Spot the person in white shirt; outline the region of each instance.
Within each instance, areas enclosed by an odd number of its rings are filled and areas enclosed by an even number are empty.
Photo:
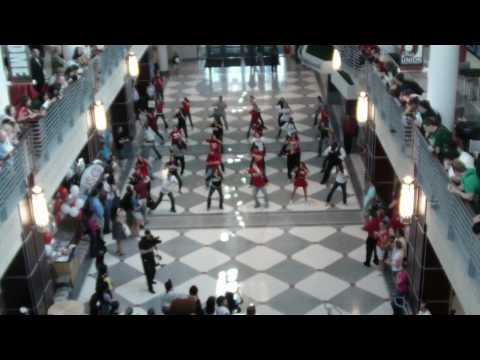
[[[428,316],[432,315],[430,311],[428,310],[427,305],[425,302],[422,302],[420,308],[419,313],[418,311],[417,315],[422,316]]]
[[[330,177],[331,172],[336,166],[341,165],[346,157],[346,153],[343,147],[341,147],[335,140],[322,154],[325,158],[322,171],[324,175],[322,179],[321,184],[326,184]]]
[[[391,270],[394,276],[394,277],[402,270],[403,266],[404,252],[402,242],[398,240],[396,240],[394,244],[394,249],[392,253],[391,266]]]
[[[335,207],[335,204],[331,203],[331,200],[334,193],[339,186],[342,190],[343,200],[344,205],[348,204],[347,203],[347,193],[346,189],[348,176],[344,174],[344,170],[342,165],[341,164],[337,166],[337,172],[335,182],[327,197],[326,201],[328,206],[333,207],[331,208]]]
[[[155,210],[162,201],[163,199],[164,194],[167,194],[170,200],[171,206],[171,210],[169,210],[173,213],[176,213],[174,195],[173,197],[173,192],[177,190],[178,188],[178,181],[174,175],[170,170],[168,174],[165,179],[164,179],[160,188],[160,193],[157,201],[152,210]]]
[[[231,314],[227,306],[227,302],[225,297],[223,296],[219,296],[217,299],[216,303],[217,303],[216,311],[216,315],[231,315]]]
[[[456,182],[461,182],[456,176],[452,166],[454,161],[454,160],[458,160],[464,165],[466,169],[475,169],[475,158],[469,153],[465,151],[460,147],[452,151],[448,152],[445,156],[444,163],[444,167],[448,172],[449,179],[456,180]]]

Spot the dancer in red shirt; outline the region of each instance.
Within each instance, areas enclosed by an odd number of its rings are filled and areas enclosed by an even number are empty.
[[[263,134],[263,130],[266,129],[259,107],[255,104],[250,112],[251,118],[249,128],[247,132],[247,140],[250,136],[252,129],[260,138]]]
[[[190,102],[188,98],[186,96],[182,102],[182,113],[185,118],[188,118],[191,125],[192,129],[194,128],[192,120],[192,118],[190,110]]]
[[[166,118],[164,114],[164,102],[163,97],[160,96],[156,101],[155,104],[155,116],[157,119],[157,121],[159,117],[162,118],[165,128],[166,131],[168,128],[168,124],[166,120]]]
[[[260,203],[258,199],[258,192],[262,192],[264,196],[265,204],[265,208],[269,208],[269,201],[267,192],[265,188],[267,182],[264,175],[263,171],[254,163],[246,172],[251,175],[251,183],[253,187],[253,194],[255,202],[255,208],[260,208]]]
[[[307,192],[308,184],[307,180],[306,180],[309,173],[309,171],[305,163],[306,162],[301,161],[300,164],[294,171],[295,174],[293,184],[294,188],[291,197],[291,201],[293,202],[296,192],[299,187],[303,188],[305,200],[306,203],[308,198]]]

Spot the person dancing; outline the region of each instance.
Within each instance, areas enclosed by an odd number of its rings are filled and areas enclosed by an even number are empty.
[[[219,195],[219,207],[222,211],[223,209],[223,203],[224,199],[222,186],[223,180],[223,175],[219,168],[217,166],[213,172],[207,179],[207,183],[209,183],[209,191],[207,201],[207,211],[210,210],[211,206],[211,199],[214,192],[217,191]]]
[[[184,118],[188,118],[192,129],[194,128],[193,124],[192,119],[190,108],[190,101],[186,96],[182,102],[182,116],[183,114]]]
[[[334,193],[339,186],[342,190],[343,200],[344,205],[347,205],[347,192],[346,188],[347,184],[347,178],[349,178],[345,175],[343,166],[341,163],[335,168],[337,169],[337,173],[336,177],[335,182],[327,197],[326,204],[332,208],[336,207],[335,206],[335,204],[331,202],[332,197]]]
[[[296,192],[299,187],[303,188],[305,200],[306,203],[308,199],[307,191],[308,185],[308,183],[306,179],[309,173],[309,171],[305,163],[306,162],[301,161],[300,164],[294,171],[295,174],[293,184],[294,188],[291,197],[291,202],[293,202]]]

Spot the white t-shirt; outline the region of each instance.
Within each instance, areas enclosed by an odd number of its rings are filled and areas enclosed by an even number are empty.
[[[216,315],[231,315],[228,309],[224,306],[221,306],[216,308]]]
[[[393,252],[392,256],[392,260],[391,267],[393,272],[398,272],[402,270],[403,250],[395,249]]]
[[[340,184],[345,184],[347,181],[347,176],[340,172],[338,172],[336,176],[336,182]]]
[[[420,310],[417,315],[423,316],[427,316],[432,315],[430,311],[427,309],[424,311],[422,311]]]

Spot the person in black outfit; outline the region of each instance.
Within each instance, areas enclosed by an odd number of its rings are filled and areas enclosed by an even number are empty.
[[[152,236],[151,232],[149,230],[145,230],[145,235],[140,239],[139,245],[140,253],[147,281],[149,292],[155,294],[153,286],[156,283],[154,279],[156,272],[156,264],[154,248],[162,242],[157,238]]]
[[[211,199],[214,192],[217,191],[219,195],[219,208],[223,210],[223,199],[224,201],[222,186],[223,179],[223,175],[219,168],[216,168],[214,172],[206,179],[207,183],[209,183],[209,191],[207,201],[207,210],[210,210],[211,206]]]
[[[221,142],[220,149],[220,150],[222,154],[224,153],[223,138],[224,133],[223,124],[220,117],[215,117],[213,122],[211,126],[213,129],[213,135]]]
[[[35,88],[40,94],[44,94],[43,93],[45,82],[44,67],[44,63],[40,55],[40,51],[35,47],[32,51],[32,56],[30,62],[31,71],[32,77],[36,82]]]
[[[194,298],[195,300],[195,314],[198,315],[204,315],[204,313],[201,302],[198,296],[198,287],[194,285],[190,287],[189,292],[190,297]]]
[[[178,119],[177,128],[182,129],[183,129],[185,136],[185,138],[189,139],[188,138],[188,134],[187,130],[186,119],[182,112],[182,109],[180,109],[176,112],[175,117]]]
[[[271,65],[272,73],[275,74],[277,73],[277,68],[279,64],[279,57],[277,45],[273,45],[272,47],[271,58]]]
[[[326,184],[329,180],[332,169],[338,166],[342,165],[342,162],[345,157],[345,152],[343,148],[339,146],[337,142],[333,142],[331,146],[327,148],[324,154],[326,154],[326,158],[324,164],[324,170],[322,169],[324,173],[321,184]]]

